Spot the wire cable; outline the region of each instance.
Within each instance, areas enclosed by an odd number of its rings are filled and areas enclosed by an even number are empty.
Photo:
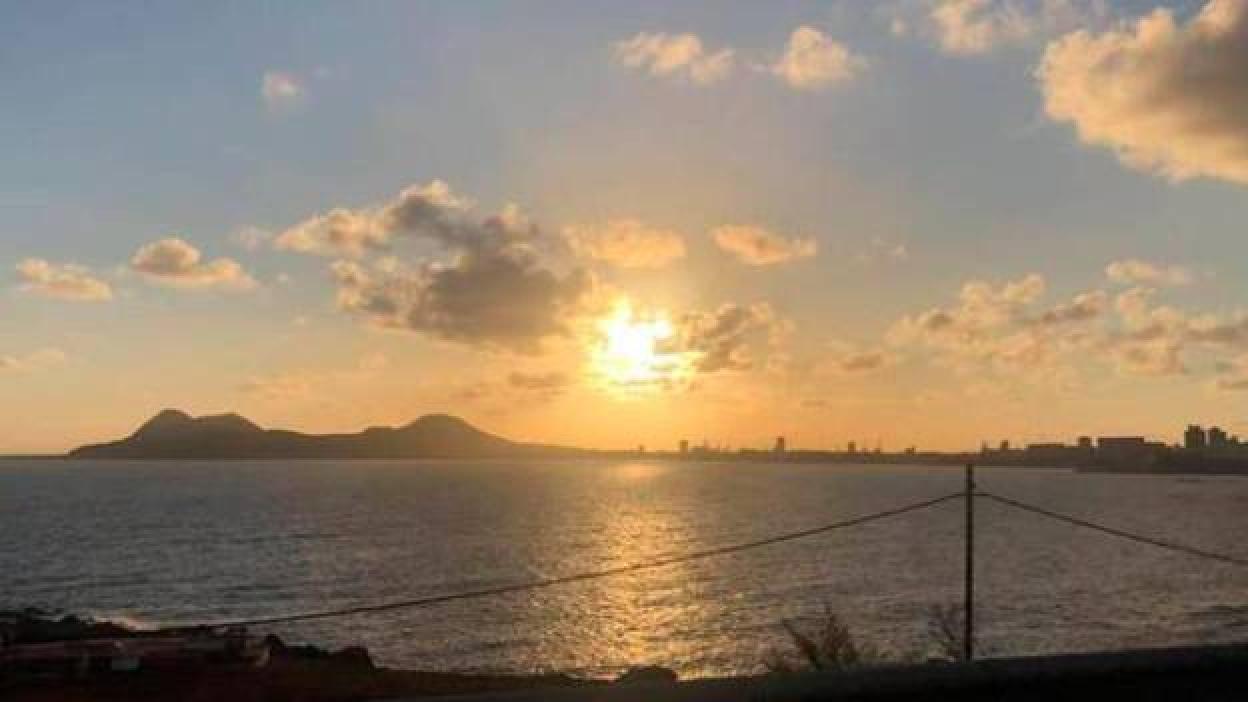
[[[1047,509],[990,493],[978,492],[976,496],[986,498],[1011,507],[1117,537],[1152,546],[1237,566],[1248,566],[1248,559],[1210,551],[1166,540],[1140,535],[1057,512]]]
[[[314,612],[250,619],[242,619],[195,626],[171,627],[176,631],[206,627],[211,628],[270,625],[341,617],[403,609],[426,607],[452,602],[496,596],[621,575],[730,554],[809,537],[845,528],[853,527],[929,508],[951,500],[965,498],[965,493],[959,492],[905,506],[803,530],[751,541],[675,556],[601,570],[470,591]]]

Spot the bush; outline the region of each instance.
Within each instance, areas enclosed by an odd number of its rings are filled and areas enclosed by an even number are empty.
[[[956,662],[965,661],[964,640],[964,614],[962,608],[957,604],[933,605],[928,611],[927,626],[927,636],[938,658]]]
[[[787,673],[807,670],[820,671],[838,671],[878,661],[882,657],[874,647],[857,642],[849,629],[832,609],[825,605],[824,613],[813,628],[806,628],[788,620],[782,622],[793,649],[790,653],[772,651],[763,662],[769,673]]]

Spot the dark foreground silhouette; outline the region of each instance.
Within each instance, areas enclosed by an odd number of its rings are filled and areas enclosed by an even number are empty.
[[[150,702],[174,700],[181,702],[356,702],[454,696],[467,702],[629,702],[640,699],[650,702],[790,702],[824,700],[867,702],[931,700],[1022,700],[1044,702],[1055,700],[1128,700],[1134,702],[1184,699],[1189,702],[1242,700],[1248,662],[1247,646],[1213,646],[989,660],[972,663],[934,663],[870,666],[811,673],[780,674],[677,682],[673,673],[661,668],[637,668],[613,683],[579,679],[560,674],[490,675],[402,671],[377,667],[363,647],[331,652],[309,646],[290,646],[272,635],[263,639],[269,653],[262,666],[209,660],[172,667],[141,663],[131,670],[94,669],[53,675],[44,670],[30,674],[0,658],[0,699],[27,702]],[[62,641],[68,637],[94,641],[149,636],[117,626],[68,617],[33,620],[34,637]],[[29,644],[30,621],[21,636],[12,636],[14,629],[6,629],[5,649]]]
[[[367,650],[358,646],[332,652],[312,646],[292,646],[273,635],[255,639],[265,655],[244,657],[213,650],[213,641],[227,640],[230,635],[203,630],[151,633],[73,616],[55,617],[36,609],[0,613],[0,699],[39,702],[97,701],[264,702],[328,702],[456,694],[502,690],[547,689],[604,684],[559,674],[495,675],[424,672],[388,669],[375,665]]]

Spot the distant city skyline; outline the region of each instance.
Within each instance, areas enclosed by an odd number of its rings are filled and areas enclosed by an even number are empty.
[[[0,32],[0,332],[0,453],[54,452],[122,433],[169,405],[200,414],[237,411],[263,424],[313,432],[352,431],[444,411],[516,439],[611,448],[676,447],[682,438],[771,451],[782,434],[787,447],[973,450],[993,436],[1026,445],[1089,436],[1165,436],[1190,422],[1248,436],[1248,282],[1239,263],[1248,259],[1248,117],[1243,108],[1248,1],[950,0],[627,3],[447,3],[133,4],[57,0],[9,6]]]

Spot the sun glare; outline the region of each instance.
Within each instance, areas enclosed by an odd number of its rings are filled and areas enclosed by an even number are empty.
[[[620,301],[614,307],[610,315],[600,321],[592,361],[594,375],[609,388],[617,390],[637,391],[670,387],[690,375],[690,353],[664,348],[673,338],[675,331],[671,323],[661,314],[646,317],[636,314],[629,301]]]

